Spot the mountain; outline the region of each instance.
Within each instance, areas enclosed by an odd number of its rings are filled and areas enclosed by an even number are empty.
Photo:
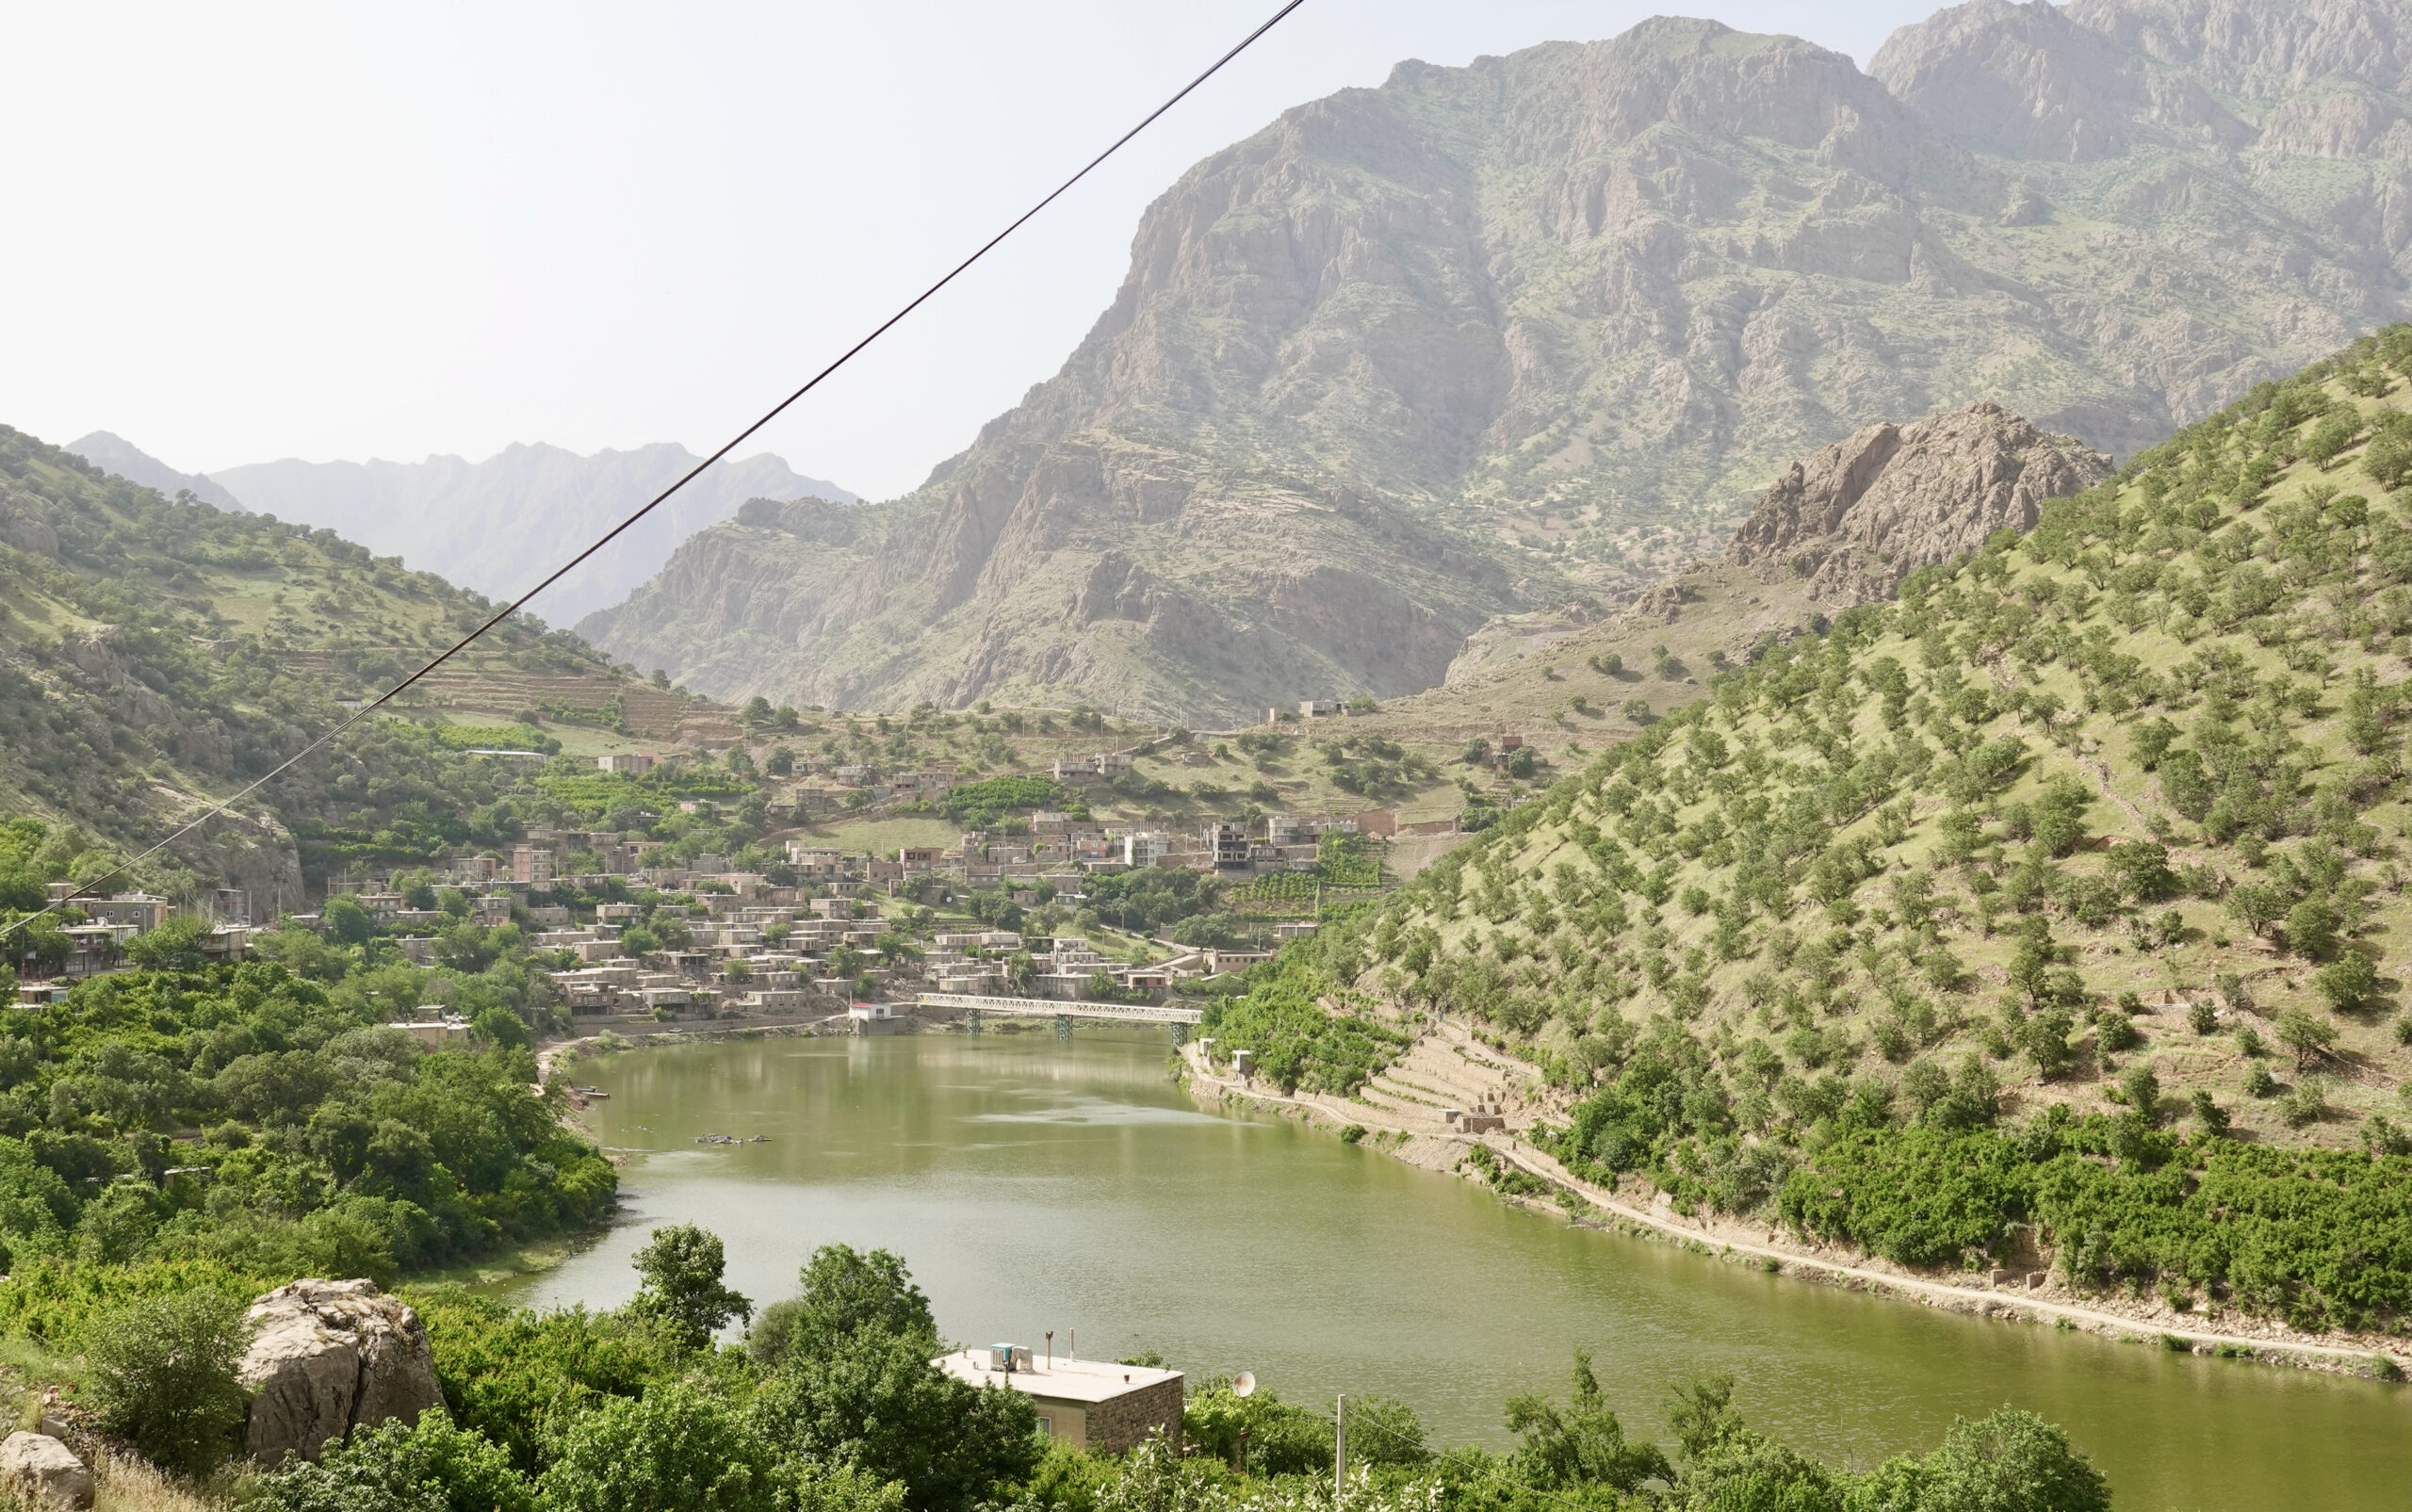
[[[852,706],[1084,698],[1192,721],[1236,720],[1304,695],[1397,694],[1441,681],[1469,633],[1494,616],[1610,606],[1722,543],[1774,469],[1871,423],[1991,400],[2110,453],[2130,452],[2389,317],[2400,307],[2412,224],[2391,71],[2402,0],[2168,5],[2110,0],[2067,8],[1972,4],[1901,31],[1866,72],[1810,42],[1662,17],[1606,42],[1547,44],[1458,69],[1402,63],[1387,83],[1308,104],[1193,169],[1144,214],[1120,293],[1065,365],[911,495],[869,512],[764,512],[699,535],[627,603],[582,623],[598,644],[717,694]]]
[[[1365,1018],[1417,1031],[1436,1013],[1548,1072],[1529,1142],[1626,1195],[1951,1274],[1998,1265],[2173,1317],[2204,1301],[2292,1325],[2398,1335],[2412,1308],[2411,1021],[2401,976],[2412,909],[2401,884],[2412,694],[2412,326],[2396,325],[2194,424],[2076,493],[1804,635],[1767,638],[1613,750],[1546,774],[1556,780],[1376,907],[1336,914],[1244,1008],[1209,1012],[1218,1054],[1249,1048],[1269,1080],[1349,1096],[1377,1130],[1438,1131],[1442,1114],[1406,1080],[1367,1083]],[[1772,492],[1732,564],[1756,569],[1830,492],[1808,466]],[[1817,549],[1865,536],[1847,528],[1795,536]]]
[[[503,601],[528,589],[568,555],[666,487],[700,460],[678,445],[661,444],[584,457],[552,446],[514,444],[481,463],[441,455],[415,463],[283,461],[233,467],[212,476],[249,508],[337,530],[371,548]],[[626,597],[689,535],[731,516],[746,499],[811,497],[851,504],[856,496],[829,482],[795,474],[781,459],[767,453],[716,464],[601,554],[551,589],[531,609],[544,618],[562,625]]]
[[[66,450],[0,426],[0,817],[39,819],[50,826],[40,876],[87,875],[152,844],[213,801],[268,772],[343,717],[342,707],[421,663],[485,616],[488,601],[319,528],[167,497]],[[354,863],[409,865],[448,847],[499,844],[514,834],[518,800],[539,813],[548,798],[523,790],[520,763],[473,759],[460,750],[526,710],[555,723],[644,727],[646,737],[669,738],[694,717],[690,699],[617,674],[583,642],[513,617],[400,702],[398,718],[368,721],[146,866],[134,880],[179,895],[223,884],[249,889],[256,912],[304,906],[303,883]],[[453,740],[434,727],[450,710],[470,716]],[[543,732],[512,724],[511,744],[542,741]]]
[[[68,445],[64,449],[85,459],[102,469],[171,498],[181,492],[190,492],[198,500],[230,512],[243,508],[228,490],[207,476],[180,473],[109,431],[96,431]]]

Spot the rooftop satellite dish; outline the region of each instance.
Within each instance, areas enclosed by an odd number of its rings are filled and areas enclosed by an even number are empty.
[[[1250,1396],[1256,1388],[1256,1379],[1251,1372],[1242,1371],[1232,1379],[1231,1390],[1234,1396],[1244,1398]]]

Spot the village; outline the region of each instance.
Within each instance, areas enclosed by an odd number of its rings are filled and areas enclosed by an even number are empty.
[[[129,968],[135,941],[176,917],[193,917],[196,947],[206,960],[243,961],[273,932],[296,928],[422,967],[453,964],[453,931],[515,928],[529,961],[551,985],[554,1013],[578,1031],[693,1020],[832,1021],[862,1032],[894,1032],[921,994],[1143,1005],[1236,988],[1238,974],[1313,930],[1323,902],[1368,895],[1394,882],[1383,869],[1397,820],[1387,810],[1319,816],[1248,811],[1181,824],[1092,817],[1084,805],[1012,812],[947,844],[847,847],[811,829],[814,815],[927,811],[957,784],[952,769],[883,771],[867,763],[816,762],[763,785],[765,816],[784,864],[743,866],[712,852],[669,857],[665,842],[632,833],[532,825],[516,843],[418,867],[332,874],[317,909],[267,916],[249,895],[226,888],[182,907],[146,891],[73,899],[65,951],[24,953],[17,997],[26,1005],[58,1000],[75,981]],[[1061,795],[1131,772],[1131,751],[1058,756],[1038,774]],[[1131,922],[1132,888],[1177,891],[1214,925],[1176,938],[1171,925]],[[583,759],[595,773],[631,780],[709,756],[617,751]],[[468,1021],[430,1005],[399,1021],[432,1048],[469,1035]],[[1300,707],[1305,719],[1338,711],[1320,703]]]

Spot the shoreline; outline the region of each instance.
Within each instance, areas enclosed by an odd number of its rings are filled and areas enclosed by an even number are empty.
[[[1356,1105],[1319,1095],[1288,1096],[1239,1082],[1204,1067],[1194,1040],[1180,1049],[1181,1080],[1193,1101],[1214,1111],[1237,1105],[1333,1130],[1358,1126],[1379,1153],[1419,1167],[1461,1177],[1465,1154],[1478,1144],[1519,1171],[1544,1183],[1561,1201],[1495,1192],[1502,1200],[1651,1241],[1675,1243],[1709,1259],[1753,1261],[1769,1273],[1980,1317],[2077,1329],[2115,1340],[2260,1363],[2385,1380],[2375,1367],[2380,1360],[2412,1375],[2412,1342],[2394,1339],[2363,1342],[2296,1333],[2278,1324],[2256,1320],[2252,1331],[2205,1325],[2201,1318],[2164,1318],[2121,1310],[2100,1300],[2078,1301],[1921,1276],[1862,1255],[1840,1257],[1775,1238],[1752,1239],[1738,1230],[1767,1232],[1762,1225],[1688,1219],[1662,1202],[1639,1201],[1574,1176],[1554,1158],[1508,1130],[1474,1136],[1390,1130],[1347,1114]],[[810,1035],[824,1029],[829,1017],[678,1028],[622,1036],[629,1049],[757,1038]],[[539,1079],[548,1079],[585,1055],[600,1034],[553,1041],[538,1050]],[[577,1246],[574,1239],[544,1258],[517,1254],[508,1279],[548,1271]],[[1569,1195],[1582,1203],[1590,1215],[1578,1215],[1561,1199]],[[573,1094],[573,1114],[588,1105]]]
[[[1479,1145],[1514,1168],[1581,1202],[1632,1237],[1673,1242],[1708,1258],[1752,1260],[1768,1273],[1980,1317],[2077,1329],[2123,1341],[2171,1347],[2175,1340],[2195,1354],[2222,1354],[2246,1361],[2386,1380],[2375,1367],[2381,1359],[2412,1375],[2412,1344],[2396,1339],[2378,1342],[2340,1342],[2263,1323],[2252,1333],[2131,1315],[2095,1302],[2076,1302],[1922,1277],[1862,1257],[1840,1259],[1781,1242],[1752,1240],[1678,1214],[1659,1204],[1640,1205],[1569,1173],[1556,1160],[1507,1130],[1475,1136],[1383,1131],[1400,1137],[1374,1139],[1375,1127],[1345,1116],[1324,1097],[1284,1095],[1245,1085],[1201,1067],[1195,1044],[1182,1049],[1182,1080],[1193,1100],[1214,1110],[1235,1104],[1323,1127],[1365,1129],[1368,1144],[1389,1157],[1463,1178],[1463,1153]],[[1494,1192],[1501,1199],[1581,1221],[1563,1203]],[[1443,1150],[1459,1151],[1456,1159],[1439,1159]]]

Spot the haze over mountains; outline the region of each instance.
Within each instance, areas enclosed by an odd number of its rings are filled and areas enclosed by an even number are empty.
[[[227,510],[241,510],[243,506],[226,488],[205,475],[182,473],[110,431],[97,430],[67,445],[65,449],[130,481],[156,490],[171,500],[183,492],[189,492],[204,502]]]
[[[500,600],[520,592],[691,468],[698,459],[682,446],[665,443],[585,457],[549,445],[515,444],[480,463],[442,455],[413,463],[281,461],[229,468],[213,476],[248,508],[334,528],[377,551]],[[549,623],[565,624],[621,599],[647,577],[682,540],[731,515],[748,498],[813,496],[848,503],[856,496],[831,482],[797,474],[775,455],[765,453],[715,465],[530,607]]]
[[[2119,455],[2397,315],[2412,233],[2405,0],[2097,0],[2066,8],[1966,5],[1899,32],[1866,71],[1809,42],[1663,18],[1603,43],[1550,43],[1458,69],[1403,63],[1385,85],[1314,101],[1193,169],[1143,217],[1121,293],[1064,366],[908,496],[871,511],[758,508],[687,543],[650,585],[580,626],[608,650],[717,694],[850,707],[1077,698],[1199,721],[1259,715],[1267,702],[1430,687],[1490,617],[1588,596],[1607,605],[1691,559],[1713,555],[1784,464],[1869,425],[1988,400]]]
[[[521,592],[676,479],[699,459],[679,445],[661,444],[584,457],[551,445],[514,445],[481,463],[441,455],[415,463],[283,461],[228,468],[210,476],[184,474],[109,431],[94,431],[65,448],[109,471],[171,496],[187,488],[205,502],[330,528],[372,549],[498,600]],[[799,475],[775,455],[766,453],[716,465],[531,606],[532,613],[562,625],[627,597],[686,537],[732,515],[746,499],[760,496],[857,502],[856,496],[829,481]]]

